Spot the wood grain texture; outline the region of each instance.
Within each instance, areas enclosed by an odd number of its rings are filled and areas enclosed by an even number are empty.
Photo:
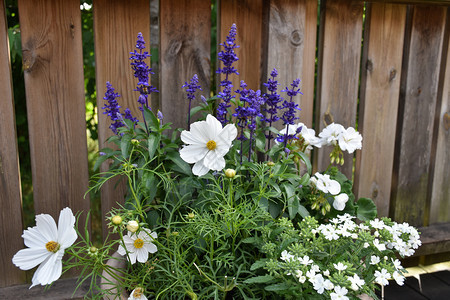
[[[21,0],[18,3],[22,41],[23,63],[26,91],[33,184],[34,204],[36,213],[49,213],[55,218],[59,216],[60,209],[70,207],[74,213],[82,211],[87,212],[90,207],[89,197],[83,198],[88,188],[88,171],[85,116],[85,108],[81,27],[79,1]]]
[[[94,28],[96,69],[97,103],[99,109],[98,120],[99,148],[115,146],[106,142],[107,138],[113,134],[109,127],[111,122],[108,116],[104,115],[101,108],[107,103],[103,98],[106,91],[106,82],[109,81],[120,95],[118,101],[123,110],[129,107],[134,117],[142,120],[138,102],[139,93],[134,91],[138,81],[133,75],[129,60],[130,54],[135,48],[138,33],[141,32],[146,43],[146,48],[150,50],[150,2],[143,0],[133,1],[132,5],[126,1],[116,0],[94,0],[93,4],[94,12]],[[113,180],[105,184],[101,189],[102,216],[105,216],[116,203],[123,203],[126,190],[125,185]],[[108,167],[107,162],[101,166],[101,171],[106,171]],[[103,230],[104,237],[108,229],[104,221]],[[146,62],[150,66],[150,59]]]
[[[434,170],[432,187],[430,216],[429,220],[431,224],[442,222],[450,222],[450,138],[450,37],[450,16],[447,16],[447,42],[444,46],[444,50],[443,63],[446,62],[446,65],[441,64],[441,70],[442,74],[440,79],[442,91],[438,97],[438,104],[441,100],[440,106],[437,108],[436,121],[437,141],[434,165]]]
[[[0,129],[0,208],[0,247],[0,287],[16,284],[23,282],[25,278],[25,273],[12,264],[11,259],[14,254],[23,247],[23,241],[20,237],[22,233],[22,209],[20,179],[19,168],[14,111],[12,87],[11,70],[9,56],[8,37],[4,2],[0,2],[0,96]]]
[[[189,102],[186,97],[186,91],[182,86],[185,82],[189,83],[192,77],[197,74],[202,91],[197,93],[196,98],[191,105],[191,108],[201,102],[200,94],[209,97],[211,79],[210,70],[211,18],[211,9],[210,2],[199,0],[191,1],[181,0],[160,1],[160,58],[161,106],[165,122],[173,122],[172,129],[179,128],[187,129],[188,124]]]
[[[239,75],[232,75],[230,79],[235,90],[239,88],[241,79],[245,81],[250,89],[256,90],[261,88],[261,69],[262,63],[261,59],[262,55],[262,26],[263,4],[262,0],[229,0],[225,1],[220,1],[218,23],[219,32],[218,37],[218,43],[224,42],[228,34],[233,23],[237,26],[236,44],[241,46],[235,50],[239,60],[232,65],[237,68]],[[224,49],[219,46],[218,52]]]
[[[321,13],[319,45],[319,62],[318,71],[317,102],[316,132],[320,132],[326,125],[333,122],[341,124],[345,127],[355,126],[357,105],[360,61],[363,13],[363,3],[359,1],[349,1],[339,0],[337,1],[324,1],[321,5]],[[332,147],[319,148],[316,164],[318,170],[325,170],[329,164],[329,155]],[[340,169],[348,178],[352,178],[352,161],[353,155],[345,154],[345,164]]]
[[[428,194],[431,148],[440,69],[443,37],[446,15],[446,9],[441,7],[416,6],[412,8],[410,23],[405,37],[407,50],[405,55],[402,73],[401,92],[399,115],[400,121],[398,125],[397,145],[397,151],[394,164],[393,185],[390,215],[397,221],[401,222],[405,221],[415,226],[421,226],[428,217],[429,211]]]
[[[316,37],[317,23],[317,1],[313,0],[277,0],[270,2],[269,39],[268,40],[268,60],[267,75],[276,67],[279,74],[277,78],[281,89],[291,84],[294,79],[301,78],[301,90],[303,94],[294,99],[301,109],[299,121],[311,129],[313,116],[315,64]],[[278,128],[284,128],[280,123]]]
[[[358,129],[363,137],[363,145],[362,150],[356,152],[355,192],[358,196],[371,198],[376,202],[379,216],[388,216],[394,154],[400,82],[406,12],[406,6],[387,4],[375,3],[366,7],[366,22],[362,63]]]

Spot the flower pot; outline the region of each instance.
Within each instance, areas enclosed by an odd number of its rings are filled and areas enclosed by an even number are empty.
[[[103,278],[101,279],[100,286],[102,290],[105,294],[103,297],[104,300],[113,300],[113,299],[117,300],[128,299],[129,295],[125,290],[120,291],[117,287],[118,280],[110,273],[117,274],[118,276],[122,276],[125,274],[119,270],[124,270],[126,266],[126,260],[123,256],[116,252],[115,252],[110,259],[106,263],[110,268],[107,272],[105,269],[102,273]]]

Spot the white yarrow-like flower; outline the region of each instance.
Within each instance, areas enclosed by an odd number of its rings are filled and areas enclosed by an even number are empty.
[[[391,277],[389,273],[386,269],[383,268],[381,271],[381,272],[377,270],[374,274],[375,278],[375,281],[379,284],[383,286],[385,286],[389,284],[388,280]]]
[[[45,214],[36,215],[36,226],[25,230],[22,236],[25,244],[28,248],[20,250],[13,257],[12,262],[22,270],[29,270],[39,265],[33,276],[30,288],[38,284],[45,285],[49,284],[56,280],[61,276],[62,270],[62,259],[65,250],[73,244],[77,238],[77,234],[74,226],[75,222],[75,218],[70,208],[64,208],[60,213],[58,223],[58,228],[52,216]]]
[[[224,157],[228,152],[232,145],[232,141],[237,137],[237,130],[234,124],[229,124],[222,128],[221,124],[213,115],[208,115],[205,121],[199,121],[191,124],[190,131],[183,131],[181,134],[181,140],[186,144],[180,151],[180,157],[188,163],[194,163],[192,171],[194,175],[200,176],[204,175],[210,170],[220,171],[225,168],[226,163]]]
[[[355,273],[353,277],[350,277],[349,275],[348,279],[351,283],[351,288],[355,291],[356,291],[362,287],[365,283],[366,282],[362,279],[356,274]]]
[[[145,263],[148,259],[148,253],[153,253],[157,252],[157,248],[155,244],[153,244],[153,240],[157,238],[157,232],[152,232],[148,229],[142,228],[139,233],[133,233],[129,231],[127,235],[123,237],[125,248],[121,245],[119,245],[118,252],[121,255],[126,255],[128,251],[128,257],[131,264],[136,263],[136,259],[138,262]]]
[[[350,299],[346,296],[348,291],[345,287],[335,286],[334,291],[333,293],[330,293],[331,300],[347,300]]]

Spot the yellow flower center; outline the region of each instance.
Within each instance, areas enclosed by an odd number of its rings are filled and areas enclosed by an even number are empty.
[[[139,287],[135,289],[133,295],[134,298],[139,298],[141,297],[143,293],[143,289]]]
[[[47,242],[45,246],[48,251],[51,252],[56,253],[60,248],[60,244],[54,241],[50,241],[48,242]]]
[[[217,145],[215,141],[213,140],[211,140],[207,142],[206,146],[209,150],[213,150],[215,149]]]
[[[138,238],[134,241],[134,247],[138,249],[143,247],[144,243],[144,241],[142,239]]]

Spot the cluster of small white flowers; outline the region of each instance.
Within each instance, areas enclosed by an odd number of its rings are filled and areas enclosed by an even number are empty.
[[[318,138],[315,134],[315,130],[308,128],[304,123],[297,123],[299,124],[289,125],[288,134],[291,135],[297,134],[303,138],[306,146],[307,144],[306,150],[311,150],[313,146],[319,148],[323,146],[331,145],[333,146],[338,145],[341,150],[351,153],[358,149],[361,149],[362,145],[362,137],[352,126],[345,129],[342,125],[333,123],[329,125],[320,132]],[[280,131],[281,136],[286,133],[286,127]]]
[[[326,174],[322,174],[317,171],[310,179],[311,184],[320,191],[324,193],[328,193],[334,196],[333,206],[336,210],[340,211],[344,210],[346,204],[349,199],[348,195],[344,193],[339,194],[341,191],[341,187],[338,181],[330,178],[330,175]]]
[[[342,125],[338,124],[332,123],[322,130],[319,134],[322,146],[327,145],[338,145],[342,151],[347,151],[352,154],[355,150],[362,148],[362,136],[352,127],[345,129]]]

